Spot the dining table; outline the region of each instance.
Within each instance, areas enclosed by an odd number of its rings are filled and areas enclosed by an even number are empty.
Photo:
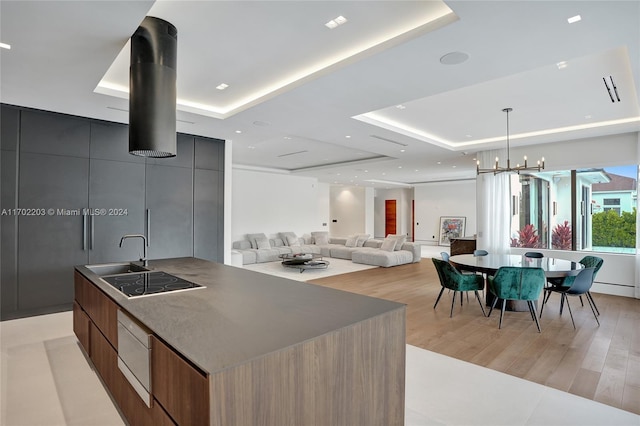
[[[490,276],[495,275],[500,267],[511,267],[542,268],[546,278],[560,278],[575,275],[585,267],[581,263],[565,259],[551,257],[533,258],[522,255],[510,254],[490,254],[482,256],[475,256],[472,254],[465,254],[450,256],[449,261],[458,270],[477,272]],[[526,303],[522,303],[511,301],[507,305],[507,310],[520,311],[528,311],[528,307]],[[490,306],[493,302],[494,296],[485,288],[486,304]]]

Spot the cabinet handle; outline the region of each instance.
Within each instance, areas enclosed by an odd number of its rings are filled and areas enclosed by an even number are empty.
[[[92,250],[93,250],[94,235],[95,234],[94,229],[94,217],[92,216],[91,215],[90,220],[90,243],[89,249]]]
[[[150,214],[150,209],[147,209],[146,212],[147,216],[146,227],[146,241],[147,247],[149,246],[150,242],[150,218],[151,212]]]
[[[87,220],[86,215],[83,215],[82,218],[82,250],[85,251],[86,249],[86,236]]]

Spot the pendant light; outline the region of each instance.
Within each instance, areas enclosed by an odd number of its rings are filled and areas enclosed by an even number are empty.
[[[497,156],[496,158],[494,167],[489,169],[481,169],[479,159],[477,162],[477,175],[488,173],[498,174],[504,172],[515,172],[519,174],[522,171],[541,171],[544,167],[544,157],[538,161],[536,166],[528,166],[526,154],[524,157],[524,165],[517,164],[515,167],[511,167],[510,162],[509,128],[509,113],[514,110],[511,108],[505,108],[501,110],[506,113],[506,131],[507,153],[507,160],[506,167],[500,167],[499,163],[499,159]]]

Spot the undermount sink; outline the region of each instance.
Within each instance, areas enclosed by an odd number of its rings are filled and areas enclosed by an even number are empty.
[[[133,263],[110,263],[112,264],[85,265],[88,269],[100,276],[116,275],[121,274],[146,272],[150,270],[150,269],[144,267]]]

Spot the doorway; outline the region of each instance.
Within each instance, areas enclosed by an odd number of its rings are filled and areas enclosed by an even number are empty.
[[[397,228],[396,216],[397,214],[396,200],[385,200],[385,237],[390,234],[396,234]]]

